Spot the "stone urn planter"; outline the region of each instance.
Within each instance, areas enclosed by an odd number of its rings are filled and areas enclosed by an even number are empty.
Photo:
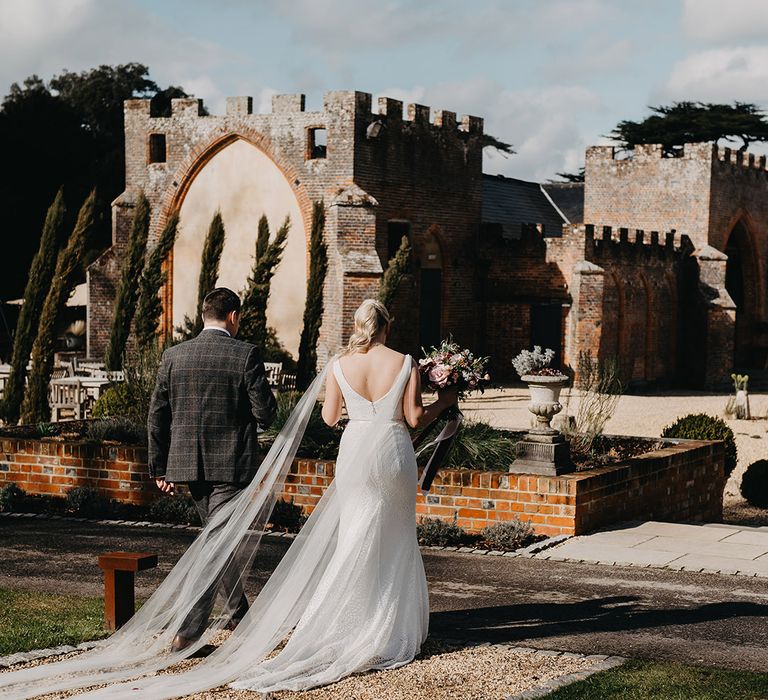
[[[557,475],[573,470],[569,445],[564,436],[551,426],[552,418],[562,410],[562,405],[559,400],[561,390],[568,382],[568,377],[564,375],[525,375],[520,378],[528,385],[531,396],[531,401],[528,407],[531,413],[536,416],[536,424],[517,445],[517,457],[508,471],[515,473],[529,473],[547,475]]]
[[[527,384],[532,398],[528,408],[536,417],[538,425],[529,432],[540,434],[554,434],[558,432],[551,427],[552,418],[563,409],[559,399],[562,388],[568,383],[568,377],[564,375],[526,375],[521,378]]]

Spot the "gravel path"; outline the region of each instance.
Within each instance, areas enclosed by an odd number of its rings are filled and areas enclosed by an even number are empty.
[[[658,437],[665,426],[672,423],[679,417],[692,413],[704,413],[725,418],[724,411],[729,395],[689,391],[645,395],[624,395],[619,400],[616,412],[606,426],[606,434]],[[750,395],[752,415],[761,417],[749,421],[725,419],[735,434],[739,457],[738,465],[725,488],[725,505],[742,501],[738,488],[744,470],[754,461],[768,457],[768,393],[756,393]],[[485,421],[497,427],[519,430],[530,428],[531,415],[527,408],[530,398],[526,387],[514,387],[490,391],[461,403],[462,410],[467,417]],[[565,406],[569,393],[566,389],[561,400]],[[578,400],[575,396],[571,401],[572,411],[577,404]]]
[[[543,685],[570,674],[588,672],[601,662],[603,658],[572,654],[555,654],[500,645],[473,646],[459,649],[428,639],[419,657],[410,664],[394,670],[361,674],[346,678],[332,685],[301,692],[284,691],[270,694],[269,700],[500,700]],[[264,696],[257,692],[234,690],[225,686],[204,692],[186,696],[187,700],[262,700]],[[73,691],[43,696],[39,700],[56,700],[73,696],[82,691]],[[168,672],[177,673],[195,666],[199,661],[190,660],[173,667]],[[35,661],[13,667],[18,669],[41,665],[50,661]],[[75,653],[53,659],[73,658]]]
[[[429,586],[431,612],[430,631],[438,639],[458,639],[574,652],[679,661],[763,672],[768,666],[768,583],[763,579],[628,567],[567,563],[525,558],[495,557],[424,550],[423,555]],[[189,545],[193,534],[177,530],[131,528],[68,522],[65,532],[61,522],[32,519],[0,518],[0,539],[3,543],[3,559],[0,563],[0,586],[99,596],[103,585],[96,563],[96,554],[126,547],[158,552],[163,571],[167,571]],[[258,568],[249,586],[252,595],[287,548],[285,540],[268,538],[258,559]],[[150,594],[163,574],[154,569],[137,576],[140,598]]]

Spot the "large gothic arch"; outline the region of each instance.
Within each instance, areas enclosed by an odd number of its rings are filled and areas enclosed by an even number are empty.
[[[163,291],[163,330],[170,335],[185,315],[193,315],[203,240],[210,218],[217,209],[221,209],[227,231],[220,272],[220,284],[238,291],[245,285],[251,266],[258,220],[262,214],[267,214],[273,234],[285,216],[290,216],[291,228],[281,262],[273,280],[268,309],[269,324],[274,326],[279,339],[293,355],[297,353],[307,286],[302,282],[309,268],[307,240],[310,226],[311,204],[298,179],[289,180],[285,165],[269,148],[268,140],[257,134],[238,131],[215,137],[195,148],[175,171],[159,205],[158,227],[175,210],[181,214],[178,238],[167,266],[166,287]],[[303,207],[299,194],[303,194]]]

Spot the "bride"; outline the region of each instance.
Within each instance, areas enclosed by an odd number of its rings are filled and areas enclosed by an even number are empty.
[[[332,360],[303,396],[265,458],[252,484],[211,520],[165,580],[129,623],[98,648],[70,660],[0,675],[0,697],[24,698],[75,688],[93,688],[80,697],[117,699],[130,697],[175,698],[223,685],[258,691],[301,690],[334,682],[351,673],[397,667],[412,661],[426,637],[428,624],[427,586],[415,530],[416,458],[404,420],[413,428],[428,423],[457,400],[455,391],[444,390],[429,407],[422,406],[420,375],[414,360],[385,346],[391,322],[387,309],[380,302],[368,299],[355,312],[353,333],[344,352]],[[335,478],[245,616],[229,638],[199,664],[184,673],[156,673],[199,651],[227,621],[220,618],[198,642],[181,651],[169,651],[170,641],[199,597],[234,565],[249,570],[265,524],[285,480],[322,385],[326,384],[322,416],[329,426],[338,423],[345,406],[349,420],[340,442]]]

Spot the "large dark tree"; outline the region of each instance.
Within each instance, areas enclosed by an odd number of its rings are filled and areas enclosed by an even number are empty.
[[[57,251],[64,227],[65,207],[61,188],[47,213],[38,250],[32,262],[15,333],[10,375],[5,385],[3,399],[0,410],[5,421],[12,424],[18,422],[24,393],[27,364],[38,329],[41,311],[51,284],[57,257]]]
[[[628,149],[638,144],[661,144],[667,154],[672,154],[686,143],[705,142],[716,142],[723,140],[742,142],[739,150],[746,150],[751,143],[768,141],[768,123],[764,112],[754,104],[737,102],[732,105],[685,101],[674,103],[670,106],[651,107],[652,115],[639,122],[628,120],[620,121],[609,136]]]
[[[62,311],[76,284],[78,276],[82,271],[88,240],[94,229],[96,194],[92,191],[79,211],[77,221],[65,248],[61,250],[57,258],[56,268],[42,308],[39,324],[39,329],[32,348],[32,369],[30,373],[28,385],[21,408],[21,419],[23,423],[34,423],[50,420],[50,409],[48,397],[49,384],[53,367],[57,324]]]
[[[16,261],[0,279],[0,299],[19,297],[26,283],[30,263],[40,241],[40,222],[59,187],[63,185],[68,201],[82,201],[95,185],[98,191],[96,228],[90,242],[86,262],[111,243],[109,204],[124,188],[124,155],[123,100],[133,97],[153,98],[153,112],[160,116],[170,112],[170,97],[187,96],[180,87],[162,88],[148,77],[148,67],[134,62],[125,65],[103,66],[79,73],[63,71],[47,82],[35,75],[12,85],[0,108],[0,148],[6,173],[13,173],[13,177],[6,177],[0,192],[0,207],[5,213],[5,229],[15,233],[6,240],[6,253]],[[67,218],[68,228],[74,224],[74,213]]]
[[[243,296],[239,334],[240,338],[257,346],[262,357],[264,357],[268,341],[268,331],[266,314],[270,291],[271,280],[277,267],[281,260],[290,227],[290,220],[288,216],[276,233],[273,241],[269,242],[269,228],[266,216],[262,216],[259,222],[256,250],[256,256]]]
[[[316,201],[313,206],[310,240],[310,266],[302,330],[300,340],[297,373],[297,388],[303,390],[307,388],[317,372],[317,346],[324,308],[323,297],[323,288],[328,266],[327,246],[323,239],[325,220],[325,210],[322,202]]]
[[[119,370],[122,366],[123,354],[125,350],[136,308],[138,293],[137,281],[143,272],[150,224],[150,204],[145,194],[140,192],[135,207],[133,223],[122,265],[121,276],[118,287],[113,312],[113,318],[109,341],[105,355],[105,363],[108,370]]]
[[[149,255],[139,283],[138,300],[135,321],[135,329],[138,346],[143,348],[151,344],[154,340],[158,330],[162,309],[159,295],[167,277],[167,273],[164,269],[164,265],[174,245],[177,235],[179,216],[176,211],[168,220],[161,234],[157,244]]]

